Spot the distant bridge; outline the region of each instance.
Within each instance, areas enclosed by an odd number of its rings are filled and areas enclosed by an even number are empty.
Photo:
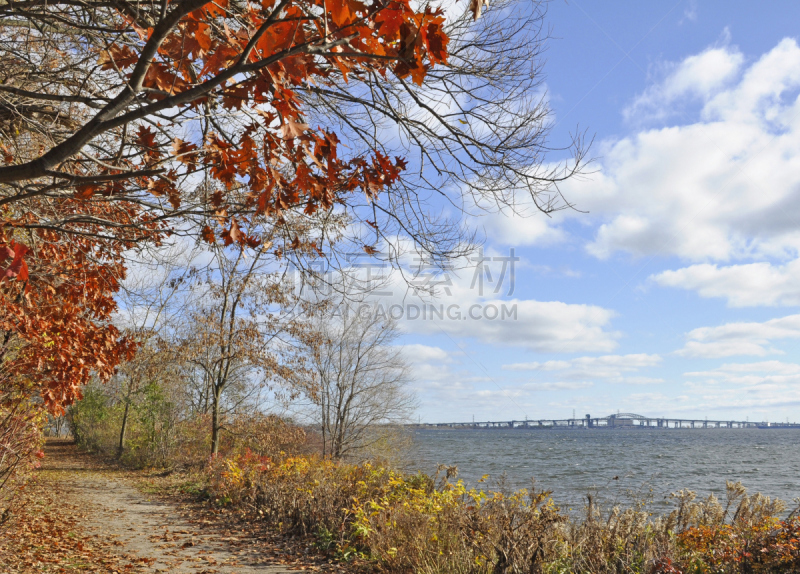
[[[673,417],[651,417],[630,413],[618,413],[599,418],[593,417],[588,414],[581,418],[497,421],[438,423],[410,425],[421,428],[490,428],[552,429],[631,428],[666,429],[689,428],[693,429],[724,428],[738,429],[747,428],[791,428],[800,429],[800,423],[760,422],[729,420],[688,419]]]

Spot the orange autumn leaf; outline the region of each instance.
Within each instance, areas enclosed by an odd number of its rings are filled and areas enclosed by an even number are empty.
[[[133,66],[138,62],[139,54],[135,53],[130,47],[123,45],[113,44],[108,50],[101,52],[98,61],[102,70],[112,70],[116,68],[122,70]]]
[[[210,244],[215,243],[215,234],[208,225],[203,227],[201,234],[203,240]]]

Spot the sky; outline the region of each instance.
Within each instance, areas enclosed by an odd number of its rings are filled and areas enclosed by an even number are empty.
[[[563,194],[577,209],[523,218],[492,214],[477,222],[487,236],[482,254],[459,271],[432,276],[441,295],[422,311],[422,301],[387,294],[382,307],[401,306],[402,349],[410,362],[421,422],[555,418],[630,412],[644,415],[766,421],[800,421],[800,79],[800,2],[769,3],[688,1],[614,2],[555,0],[549,4],[546,24],[551,28],[545,66],[547,97],[553,112],[552,144],[566,143],[577,128],[594,137],[589,173],[562,186]]]

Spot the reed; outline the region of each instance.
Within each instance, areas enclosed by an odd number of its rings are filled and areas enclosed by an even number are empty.
[[[800,572],[800,522],[795,513],[781,520],[785,505],[758,494],[750,496],[740,483],[727,483],[727,498],[721,502],[712,496],[700,501],[691,490],[673,494],[674,509],[667,515],[653,517],[643,506],[601,508],[590,498],[581,518],[570,518],[553,503],[549,492],[533,488],[520,490],[467,488],[451,468],[441,467],[436,476],[404,474],[379,465],[337,463],[315,456],[262,456],[249,452],[237,456],[212,460],[208,469],[208,492],[215,504],[238,506],[253,520],[262,521],[285,532],[316,536],[319,545],[341,559],[359,557],[376,571],[391,573],[445,574],[634,573],[652,574]]]

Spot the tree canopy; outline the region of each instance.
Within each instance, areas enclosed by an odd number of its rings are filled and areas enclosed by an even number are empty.
[[[359,248],[372,255],[379,244],[403,235],[434,258],[445,259],[464,248],[463,235],[440,214],[444,203],[456,207],[515,206],[522,192],[544,213],[559,208],[557,183],[580,169],[583,151],[577,139],[567,164],[546,164],[548,113],[540,88],[541,11],[538,3],[505,1],[484,12],[484,0],[448,10],[403,0],[202,0],[146,1],[0,0],[0,194],[0,296],[4,306],[2,359],[19,378],[36,379],[51,410],[72,402],[91,373],[108,379],[117,363],[136,348],[111,324],[115,294],[126,275],[126,254],[145,243],[157,245],[170,235],[189,235],[198,241],[259,251],[279,261],[293,255],[326,258],[325,248],[341,236],[327,226],[353,231]]]

